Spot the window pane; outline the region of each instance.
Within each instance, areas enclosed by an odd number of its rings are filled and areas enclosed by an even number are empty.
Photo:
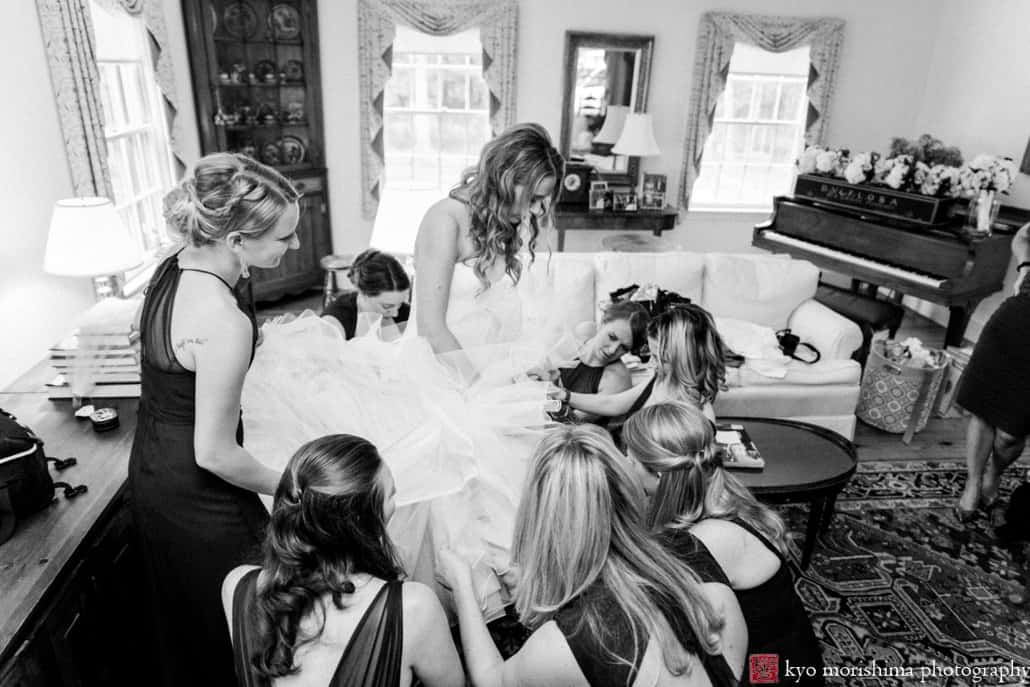
[[[771,158],[774,162],[788,164],[793,162],[798,152],[795,147],[798,128],[794,126],[780,126],[775,128],[777,129]]]
[[[443,93],[442,104],[445,109],[458,110],[465,110],[467,105],[466,102],[466,77],[464,73],[450,70],[441,73]]]
[[[415,137],[415,144],[414,148],[417,153],[424,154],[436,154],[439,148],[439,115],[429,114],[413,114]]]
[[[440,122],[440,152],[444,155],[456,155],[464,157],[466,150],[465,142],[466,138],[466,116],[446,113],[441,115]]]
[[[467,57],[463,54],[444,54],[442,57],[442,63],[448,65],[465,65],[467,62]]]
[[[474,110],[487,110],[489,106],[489,95],[487,85],[478,72],[470,80],[470,98],[469,109]]]
[[[801,116],[800,108],[805,89],[805,84],[798,82],[787,82],[782,85],[779,108],[778,106],[777,120],[786,121],[793,121]]]
[[[129,63],[120,65],[120,69],[124,91],[126,111],[126,124],[131,127],[140,126],[146,122],[146,115],[144,109],[144,98],[141,88],[139,69],[138,65]]]
[[[730,117],[734,119],[745,119],[750,116],[752,95],[754,88],[754,83],[750,80],[735,80],[731,98],[729,101],[731,113]]]
[[[145,187],[146,180],[143,165],[141,149],[141,138],[137,135],[129,137],[126,141],[127,147],[128,169],[130,180],[130,185],[132,196],[136,197],[140,195]]]
[[[109,168],[111,175],[115,203],[120,205],[126,203],[131,196],[131,183],[129,163],[127,158],[126,145],[124,139],[116,139],[108,143]]]
[[[384,108],[408,108],[412,106],[412,70],[407,67],[395,67],[392,74],[386,85],[384,103]]]
[[[387,113],[385,117],[385,135],[384,146],[386,151],[393,154],[402,153],[410,154],[414,150],[415,140],[413,118],[412,114],[400,113]]]
[[[759,94],[757,119],[773,119],[776,111],[776,103],[778,83],[774,81],[764,81],[759,83]]]
[[[417,98],[416,103],[417,107],[429,109],[438,109],[441,105],[441,76],[439,71],[435,69],[430,69],[425,72],[425,99]],[[415,92],[418,93],[418,87]]]

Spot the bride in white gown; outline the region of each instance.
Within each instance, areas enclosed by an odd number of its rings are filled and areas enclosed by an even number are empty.
[[[507,569],[512,529],[528,457],[548,422],[548,383],[528,379],[523,373],[541,361],[553,342],[535,340],[535,331],[523,331],[523,310],[517,282],[542,226],[547,227],[563,162],[543,128],[528,124],[510,128],[485,146],[479,163],[450,195],[430,208],[421,225],[416,245],[413,311],[408,331],[401,337],[384,336],[374,324],[369,333],[346,342],[339,330],[311,313],[266,325],[242,394],[247,447],[260,461],[281,470],[294,450],[307,440],[330,433],[352,433],[375,443],[395,476],[398,510],[388,527],[411,577],[432,584],[436,550],[451,547],[473,564],[481,592],[496,612],[498,586],[494,571]]]

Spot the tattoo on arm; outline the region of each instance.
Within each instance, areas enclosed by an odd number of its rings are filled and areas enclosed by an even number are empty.
[[[206,343],[207,339],[198,337],[188,337],[180,340],[174,345],[174,349],[177,351],[183,350],[189,344],[200,345]]]

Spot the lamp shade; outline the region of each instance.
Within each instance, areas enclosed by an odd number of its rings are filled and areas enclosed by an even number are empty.
[[[616,105],[610,105],[607,109],[606,116],[602,126],[598,133],[593,140],[594,143],[608,144],[613,144],[618,141],[623,129],[629,110],[628,106]]]
[[[612,150],[615,154],[633,156],[653,156],[661,154],[655,139],[651,115],[644,113],[634,113],[627,116],[621,135]]]
[[[142,262],[140,248],[109,199],[100,197],[82,197],[59,200],[55,205],[51,218],[44,260],[44,271],[55,275],[91,277],[115,274],[137,266]]]

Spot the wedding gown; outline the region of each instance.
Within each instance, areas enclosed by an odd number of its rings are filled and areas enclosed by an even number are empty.
[[[478,376],[472,381],[461,379],[445,356],[435,356],[426,339],[417,335],[414,315],[406,333],[390,341],[374,325],[368,334],[346,341],[339,330],[311,312],[266,324],[242,394],[246,447],[260,461],[279,471],[302,443],[327,434],[346,433],[363,437],[375,444],[394,475],[398,509],[388,527],[410,577],[432,585],[436,551],[447,545],[471,562],[481,595],[493,593],[492,610],[499,608],[494,570],[508,567],[514,520],[527,464],[537,441],[548,425],[547,383],[528,380],[513,382],[513,378],[540,361],[548,344],[523,333],[522,305],[516,285],[506,275],[485,289],[469,266],[457,264],[454,271],[447,312],[448,326],[463,347],[452,356],[467,356]]]

